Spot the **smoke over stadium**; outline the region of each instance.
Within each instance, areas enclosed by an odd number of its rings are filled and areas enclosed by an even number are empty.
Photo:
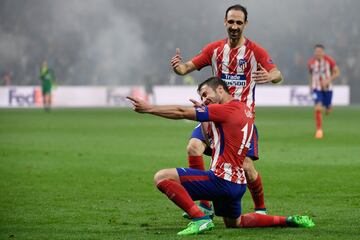
[[[127,1],[91,1],[2,0],[0,4],[0,72],[10,71],[13,75],[13,84],[26,85],[38,83],[38,67],[42,59],[47,58],[56,69],[59,83],[63,85],[113,85],[136,84],[167,84],[171,81],[177,84],[182,83],[182,78],[171,76],[169,61],[177,46],[181,48],[185,58],[191,58],[195,52],[199,52],[206,42],[226,37],[226,33],[222,22],[224,11],[229,4],[237,3],[237,1],[228,1],[224,2],[201,0],[193,1],[185,0],[175,8],[174,2],[165,0],[143,1],[139,0]],[[353,89],[360,89],[359,81],[354,80],[359,74],[360,50],[357,42],[360,32],[359,25],[360,17],[356,9],[360,8],[360,2],[352,0],[343,1],[327,0],[284,1],[278,0],[270,1],[241,1],[249,10],[249,25],[246,31],[247,36],[257,42],[261,42],[270,52],[276,62],[280,67],[286,78],[285,84],[307,84],[306,59],[311,55],[313,44],[320,42],[325,45],[329,54],[335,54],[339,57],[338,63],[343,73],[338,83],[351,85]],[[207,78],[211,72],[192,73],[196,80]],[[352,93],[352,101],[360,102],[360,98]]]
[[[22,85],[37,84],[37,71],[41,60],[45,58],[56,68],[59,82],[64,85],[115,85],[144,83],[149,84],[168,84],[171,78],[169,68],[169,60],[178,46],[183,50],[184,57],[192,57],[192,52],[198,52],[207,41],[225,37],[222,20],[224,11],[228,5],[237,1],[224,2],[199,0],[195,2],[187,0],[175,9],[172,1],[158,0],[149,2],[137,0],[131,1],[100,1],[94,0],[86,1],[54,1],[38,0],[20,1],[2,0],[0,4],[0,72],[12,72],[14,84]],[[263,42],[286,77],[286,84],[302,84],[307,81],[306,60],[311,54],[311,47],[318,42],[324,43],[329,53],[340,56],[339,67],[347,71],[338,82],[353,85],[352,89],[360,89],[358,81],[354,81],[359,74],[359,60],[360,50],[356,42],[359,36],[359,16],[356,11],[360,6],[359,2],[350,0],[341,2],[333,0],[305,1],[267,1],[243,1],[249,10],[249,25],[246,31],[247,36],[258,42]],[[209,71],[192,74],[198,80],[210,75]],[[181,83],[181,79],[177,77],[174,83]],[[353,100],[360,101],[353,93]]]
[[[139,66],[151,66],[143,37],[143,28],[136,18],[131,17],[125,10],[115,6],[113,1],[103,1],[100,5],[98,0],[82,1],[58,1],[32,0],[30,1],[1,1],[1,16],[0,33],[2,37],[0,45],[1,70],[13,69],[16,81],[20,84],[27,84],[36,83],[36,71],[42,59],[48,59],[50,64],[59,69],[58,73],[61,84],[90,85],[115,85],[131,83],[137,83],[144,75],[144,71],[139,71]]]

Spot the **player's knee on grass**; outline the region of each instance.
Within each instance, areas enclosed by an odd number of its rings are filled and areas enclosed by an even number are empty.
[[[205,150],[206,145],[200,140],[195,138],[191,138],[189,141],[189,142],[186,149],[189,156],[201,156]]]
[[[174,168],[170,169],[163,169],[158,171],[154,176],[154,181],[155,185],[156,185],[160,184],[158,183],[165,179],[171,179],[176,181],[179,182],[179,177],[176,169]]]
[[[243,168],[245,172],[246,176],[248,182],[252,182],[256,180],[258,173],[256,170],[252,159],[248,157],[247,157],[244,159]]]

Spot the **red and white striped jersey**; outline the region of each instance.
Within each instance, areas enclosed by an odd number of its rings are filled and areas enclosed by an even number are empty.
[[[237,99],[244,103],[255,113],[255,82],[252,78],[252,73],[258,69],[260,63],[268,72],[276,67],[266,50],[248,39],[246,39],[244,45],[236,48],[231,48],[228,43],[228,39],[224,39],[206,45],[201,52],[191,60],[198,70],[199,70],[206,66],[212,66],[213,74],[226,82],[232,95]]]
[[[312,83],[312,89],[315,90],[323,90],[321,86],[321,81],[330,78],[334,67],[336,66],[336,63],[334,59],[327,55],[324,55],[323,59],[319,60],[313,57],[309,59],[308,64],[308,68],[311,75]],[[331,85],[330,83],[328,91],[332,89],[332,83]]]
[[[243,169],[243,162],[249,149],[254,127],[254,116],[250,109],[243,103],[238,100],[234,100],[224,104],[210,104],[200,108],[196,108],[196,120],[202,122],[210,122],[208,131],[211,143],[212,153],[212,157],[210,170],[213,171],[216,176],[238,184],[245,184],[246,180],[245,173]]]

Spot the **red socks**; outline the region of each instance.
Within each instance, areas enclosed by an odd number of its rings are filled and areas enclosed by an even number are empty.
[[[198,170],[205,170],[205,168],[204,161],[202,156],[188,156],[188,160],[189,168],[197,169]],[[208,201],[204,200],[200,200],[200,204],[201,204],[209,208],[211,207],[211,203]]]
[[[286,226],[286,217],[280,216],[272,216],[254,213],[248,213],[250,214],[245,214],[240,216],[241,220],[240,225],[240,227],[245,228],[264,227],[282,226]]]
[[[262,183],[261,178],[259,173],[256,179],[256,180],[250,183],[247,183],[247,186],[252,196],[253,201],[255,210],[259,210],[266,209],[264,201],[264,195]]]
[[[315,112],[316,128],[317,130],[322,129],[322,114],[321,110],[316,110]]]
[[[157,184],[157,188],[162,192],[167,195],[168,198],[175,203],[175,204],[186,212],[187,212],[190,218],[200,218],[205,216],[205,215],[194,202],[184,187],[179,183],[174,180],[168,179],[164,179]]]
[[[188,160],[189,168],[197,169],[198,170],[205,170],[204,161],[202,156],[188,156]]]

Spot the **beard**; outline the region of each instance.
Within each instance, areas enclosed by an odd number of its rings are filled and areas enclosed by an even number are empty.
[[[233,40],[231,41],[236,41],[240,40],[240,39],[242,35],[242,31],[240,29],[236,30],[227,29],[229,39]]]

